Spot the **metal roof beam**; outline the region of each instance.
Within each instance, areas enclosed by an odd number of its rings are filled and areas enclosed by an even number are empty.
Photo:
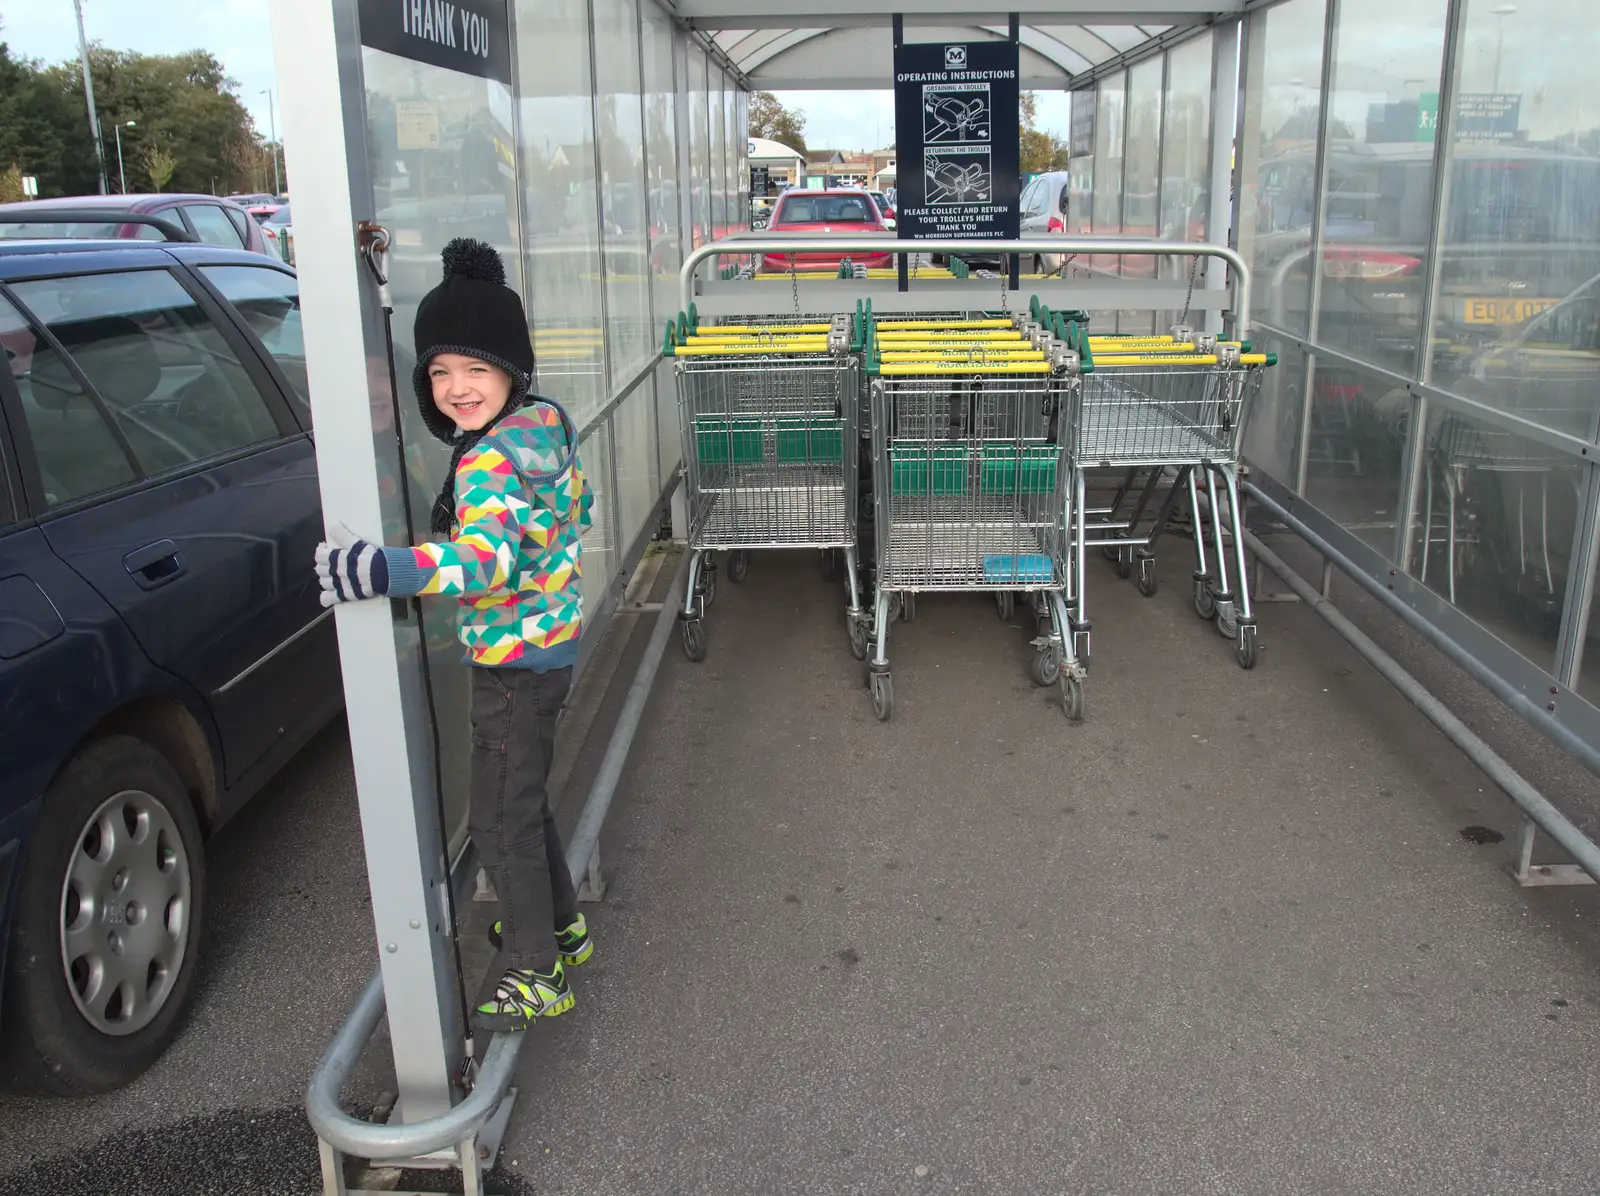
[[[887,26],[898,13],[908,27],[923,24],[987,24],[1016,11],[1026,24],[1172,25],[1187,24],[1242,12],[1249,0],[777,0],[757,10],[757,0],[676,0],[674,7],[680,18],[698,29],[748,29],[776,27],[806,27]]]

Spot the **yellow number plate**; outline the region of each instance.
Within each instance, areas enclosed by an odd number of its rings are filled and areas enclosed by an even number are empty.
[[[1466,298],[1455,300],[1455,312],[1457,320],[1470,324],[1517,324],[1526,322],[1556,304],[1559,300],[1536,298]]]

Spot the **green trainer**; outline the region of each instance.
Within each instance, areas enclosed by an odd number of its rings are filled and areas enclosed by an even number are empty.
[[[575,997],[566,979],[562,963],[558,958],[549,974],[514,969],[506,971],[497,985],[493,997],[476,1008],[472,1020],[474,1030],[486,1032],[505,1032],[524,1031],[537,1017],[552,1017],[568,1011],[575,1006]]]
[[[558,929],[555,934],[560,959],[566,966],[579,966],[593,955],[594,946],[589,934],[584,915],[580,912],[574,922],[562,929]],[[498,919],[490,928],[488,934],[490,944],[497,952],[503,949],[502,924]]]

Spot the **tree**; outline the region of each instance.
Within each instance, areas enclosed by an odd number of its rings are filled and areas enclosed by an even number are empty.
[[[785,108],[771,92],[755,92],[750,97],[748,113],[749,134],[753,137],[767,138],[793,149],[803,157],[808,154],[804,136],[805,114],[802,110]]]
[[[156,193],[162,192],[172,177],[177,165],[176,157],[169,148],[155,141],[148,141],[140,152],[146,173]]]
[[[1037,100],[1034,92],[1026,92],[1021,95],[1020,170],[1025,175],[1065,169],[1068,163],[1068,143],[1037,127]]]

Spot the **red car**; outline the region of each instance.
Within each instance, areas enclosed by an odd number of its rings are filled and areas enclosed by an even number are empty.
[[[890,241],[893,237],[872,197],[862,190],[814,190],[790,189],[779,198],[770,218],[766,231],[771,234],[800,233],[829,233],[845,236],[881,235]],[[820,251],[794,254],[794,270],[835,272],[844,258],[868,268],[888,268],[894,264],[893,252]],[[785,273],[789,271],[791,254],[769,254],[762,257],[763,271]]]
[[[172,239],[155,225],[119,222],[118,215],[124,213],[158,217],[187,232],[200,243],[267,254],[271,254],[258,224],[242,206],[209,194],[132,194],[43,199],[0,205],[0,239],[44,240],[49,239],[135,239],[161,241]],[[87,219],[87,214],[103,215],[104,219]]]

